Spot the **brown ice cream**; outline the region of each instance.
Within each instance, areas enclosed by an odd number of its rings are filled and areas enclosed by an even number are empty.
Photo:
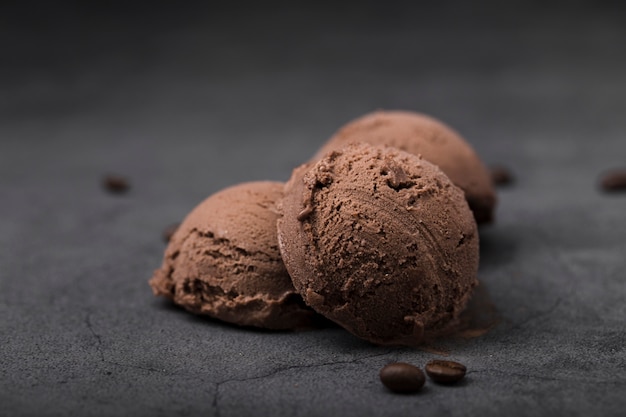
[[[277,211],[274,203],[282,197],[283,184],[275,182],[251,182],[228,188],[209,197],[192,211],[174,234],[166,250],[161,268],[155,272],[150,282],[155,294],[167,297],[193,313],[204,314],[232,323],[274,329],[289,329],[309,326],[316,313],[306,307],[294,288],[280,256],[276,232]]]
[[[439,168],[417,156],[389,147],[358,144],[331,152],[316,163],[298,167],[285,187],[285,196],[280,207],[282,216],[278,222],[278,234],[281,253],[296,288],[311,307],[356,335],[377,344],[417,345],[427,337],[442,331],[456,319],[466,304],[475,285],[478,265],[478,236],[475,221],[462,193]]]
[[[441,122],[428,116],[408,111],[379,111],[368,114],[345,125],[317,152],[311,161],[317,161],[331,150],[338,149],[352,142],[363,142],[376,145],[380,144],[396,147],[410,153],[421,156],[426,160],[438,166],[452,181],[456,185],[462,189],[478,224],[493,222],[496,196],[489,171],[468,143],[456,132]]]

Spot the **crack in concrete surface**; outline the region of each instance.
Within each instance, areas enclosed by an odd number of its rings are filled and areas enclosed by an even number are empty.
[[[296,369],[310,369],[328,366],[346,364],[355,364],[365,360],[388,355],[394,351],[394,349],[384,351],[386,352],[376,354],[363,356],[349,360],[344,360],[304,365],[292,365],[279,367],[266,374],[243,378],[235,378],[223,380],[215,383],[215,388],[214,397],[212,403],[212,408],[215,412],[215,416],[220,417],[220,411],[219,404],[220,388],[224,385],[233,382],[244,382],[263,379],[271,377],[280,373]]]
[[[100,361],[104,363],[125,368],[137,369],[146,371],[151,372],[156,372],[164,374],[172,375],[175,373],[169,373],[163,369],[158,369],[150,367],[146,367],[138,365],[127,364],[106,359],[102,346],[103,344],[102,336],[96,331],[91,320],[92,313],[88,312],[86,316],[84,321],[88,329],[94,338],[96,342],[96,351],[100,357]]]
[[[86,315],[85,319],[85,323],[88,329],[96,341],[96,350],[98,353],[102,362],[105,362],[104,353],[102,350],[102,337],[94,330],[93,325],[91,321],[91,314],[89,311]]]
[[[211,406],[215,416],[219,417],[221,412],[219,403],[220,397],[220,390],[223,385],[234,382],[244,382],[265,379],[284,372],[299,369],[311,369],[329,366],[345,364],[356,364],[362,361],[369,359],[386,356],[395,351],[395,349],[388,349],[383,352],[375,354],[363,356],[347,360],[342,360],[310,364],[291,365],[281,366],[261,375],[242,378],[231,378],[216,382],[209,382],[201,378],[202,374],[193,375],[187,372],[181,373],[172,373],[165,370],[122,363],[105,359],[103,348],[103,338],[96,330],[91,319],[92,313],[87,313],[84,321],[89,331],[96,341],[96,349],[100,357],[101,362],[112,365],[122,367],[160,373],[164,375],[183,375],[192,376],[197,378],[205,384],[211,384],[213,387]]]

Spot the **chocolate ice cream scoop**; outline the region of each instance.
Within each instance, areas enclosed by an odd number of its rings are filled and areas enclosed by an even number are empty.
[[[375,145],[379,144],[393,146],[416,155],[420,155],[426,160],[438,166],[452,181],[456,185],[462,189],[478,224],[493,222],[496,196],[489,171],[469,144],[456,132],[441,122],[429,116],[407,111],[377,111],[358,118],[341,128],[317,153],[311,161],[317,161],[331,150],[338,149],[351,142],[363,142]]]
[[[304,165],[296,169],[285,187],[285,196],[280,206],[281,216],[278,222],[278,234],[281,254],[296,288],[309,306],[358,336],[377,344],[417,345],[426,337],[433,336],[446,329],[458,316],[465,306],[475,285],[479,258],[478,236],[476,224],[462,192],[439,168],[419,157],[391,147],[355,144],[337,151],[332,151],[316,163]]]
[[[280,256],[276,232],[277,213],[275,202],[282,197],[283,184],[276,182],[250,182],[225,189],[211,196],[195,208],[187,217],[174,234],[166,250],[161,268],[156,270],[150,282],[155,295],[161,295],[171,299],[177,304],[194,313],[207,315],[232,323],[274,329],[286,329],[310,326],[315,313],[305,305],[293,286]]]

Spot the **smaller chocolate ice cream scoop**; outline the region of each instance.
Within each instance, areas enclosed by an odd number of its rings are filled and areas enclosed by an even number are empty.
[[[285,187],[285,196],[279,207],[278,234],[281,254],[295,286],[309,306],[358,336],[377,344],[392,345],[418,345],[427,337],[435,336],[448,329],[464,308],[477,281],[479,251],[476,224],[462,192],[439,168],[419,157],[391,147],[354,144],[337,151],[332,151],[316,163],[297,167]]]
[[[478,224],[492,222],[496,203],[496,195],[489,171],[469,144],[459,134],[443,123],[429,116],[409,111],[377,111],[363,116],[346,124],[317,152],[311,161],[317,161],[331,150],[338,149],[352,142],[362,142],[371,144],[392,146],[416,155],[420,155],[426,160],[438,166],[452,181],[456,185],[462,189]]]
[[[166,250],[161,268],[155,271],[150,283],[154,293],[171,299],[177,304],[194,313],[208,315],[231,323],[273,329],[290,329],[310,326],[315,314],[303,301],[294,288],[280,256],[276,232],[277,211],[275,205],[276,201],[282,198],[283,184],[276,182],[250,182],[227,188],[209,197],[193,210],[174,233]]]

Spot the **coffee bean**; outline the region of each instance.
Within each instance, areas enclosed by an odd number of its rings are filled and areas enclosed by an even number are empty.
[[[510,184],[514,181],[514,177],[509,169],[501,165],[491,166],[491,174],[492,180],[495,185],[506,185]]]
[[[608,172],[602,176],[600,183],[601,187],[607,192],[626,191],[626,169],[621,170],[615,170]]]
[[[452,384],[457,382],[464,378],[466,371],[466,367],[458,362],[443,360],[432,360],[426,364],[425,371],[434,382],[442,384]]]
[[[173,223],[166,227],[163,232],[162,235],[165,242],[169,242],[174,234],[176,232],[180,225],[179,223]]]
[[[399,362],[389,364],[382,368],[379,374],[382,383],[391,391],[399,393],[411,393],[419,391],[423,386],[425,382],[425,376],[422,370],[415,366],[406,363]]]
[[[130,187],[129,181],[124,177],[117,175],[106,175],[103,180],[103,185],[106,190],[112,193],[123,193],[127,191]]]

